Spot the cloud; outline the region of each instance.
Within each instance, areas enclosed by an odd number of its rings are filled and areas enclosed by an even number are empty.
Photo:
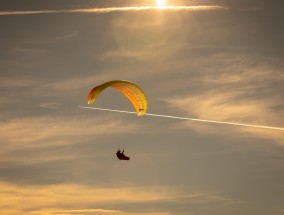
[[[76,144],[88,141],[92,139],[97,139],[101,136],[105,135],[123,133],[128,132],[132,132],[139,128],[142,125],[135,125],[131,123],[126,123],[121,120],[118,120],[113,117],[112,118],[104,117],[96,117],[91,119],[87,117],[79,116],[81,117],[73,117],[64,116],[60,117],[29,117],[5,121],[0,122],[1,135],[0,136],[1,156],[0,161],[6,165],[11,164],[23,164],[41,162],[57,159],[70,159],[75,154],[69,154],[69,156],[64,155],[64,156],[57,153],[39,150],[46,148],[59,147],[61,146]],[[24,150],[33,151],[38,150],[32,157],[26,152],[24,157],[21,153],[15,157],[13,153],[20,151],[26,151]]]
[[[21,78],[13,77],[9,78],[5,77],[2,77],[0,80],[1,89],[2,88],[14,88],[25,87],[36,86],[34,85],[38,84],[38,80],[36,80],[33,78]]]
[[[45,54],[46,50],[42,49],[29,48],[21,47],[16,47],[11,49],[11,53],[14,54],[23,56],[27,57],[26,56],[33,58],[33,59],[40,56],[41,55]]]
[[[88,75],[81,75],[77,77],[65,78],[67,79],[51,82],[53,83],[45,83],[38,87],[40,90],[45,91],[52,91],[52,93],[59,94],[63,92],[66,93],[74,95],[74,91],[76,91],[80,89],[84,89],[88,91],[84,92],[87,93],[95,86],[108,81],[113,80],[130,80],[134,82],[136,82],[137,79],[137,84],[139,84],[139,74],[135,73],[133,73],[133,68],[124,68],[126,67],[118,68],[120,67],[113,69],[105,69],[98,73],[94,75],[86,74]]]
[[[98,74],[94,75],[89,75],[69,78],[51,83],[47,83],[42,86],[43,88],[47,88],[51,89],[55,91],[71,91],[79,89],[84,88],[87,86],[89,86],[94,87],[94,83],[96,83],[100,84],[100,83],[110,79],[111,76],[112,78],[112,73],[105,72],[105,73]],[[115,72],[116,71],[112,72],[115,73]],[[92,88],[88,89],[91,90],[91,89]]]
[[[27,15],[42,14],[63,13],[109,13],[113,12],[142,11],[153,10],[174,11],[193,11],[214,10],[218,10],[225,9],[225,7],[221,6],[127,6],[123,7],[116,7],[94,8],[83,9],[59,10],[51,10],[19,11],[0,11],[0,16],[15,15]]]
[[[83,214],[81,213],[88,214],[95,214],[99,213],[106,214],[112,213],[119,214],[123,213],[123,211],[116,210],[102,209],[75,209],[63,210],[59,208],[58,209],[54,208],[52,209],[44,209],[33,212],[30,213],[33,214],[39,214],[37,213],[44,214],[66,214],[64,215],[70,214],[68,215],[77,214]]]
[[[252,122],[253,123],[262,123],[265,121],[265,117],[271,104],[274,99],[270,99],[265,102],[261,100],[252,100],[248,98],[245,98],[245,92],[240,91],[238,92],[227,92],[221,91],[216,90],[216,91],[205,92],[200,95],[196,96],[191,95],[186,97],[166,100],[166,102],[171,104],[172,106],[180,108],[187,112],[199,117],[207,119],[214,118],[214,119],[223,121],[228,120],[232,120],[234,121],[239,120],[240,123],[245,123],[244,119],[248,121],[246,123]],[[274,115],[275,121],[279,118]],[[257,116],[264,116],[263,118],[255,117]],[[272,119],[273,115],[268,118]],[[275,100],[274,103],[275,106]]]
[[[160,99],[167,104],[170,109],[181,113],[173,115],[203,119],[269,126],[284,127],[280,119],[283,114],[283,99],[281,83],[284,79],[283,74],[273,59],[263,59],[260,57],[249,57],[245,55],[236,55],[232,53],[216,53],[208,56],[206,59],[195,56],[194,60],[187,62],[179,61],[181,62],[179,71],[184,71],[183,67],[187,67],[187,71],[192,76],[188,79],[188,74],[184,72],[180,72],[171,80],[166,80],[160,83],[167,86],[166,90],[168,95],[173,95],[176,91],[180,94],[172,96],[167,96],[163,93],[164,98]],[[181,125],[194,129],[198,132],[216,134],[220,133],[220,128],[222,128],[222,132],[232,132],[251,134],[264,138],[272,139],[277,143],[283,145],[283,136],[282,132],[238,126],[214,126],[211,124],[189,122],[181,122]]]
[[[282,104],[282,101],[277,98],[279,97],[263,98],[259,98],[259,99],[247,97],[247,91],[243,90],[233,91],[234,92],[219,90],[212,90],[208,92],[203,92],[196,96],[191,94],[177,98],[169,98],[163,101],[174,108],[178,108],[191,117],[200,119],[220,121],[236,123],[250,124],[255,125],[281,127],[282,122],[279,117],[279,113],[281,116],[281,111],[274,111],[274,107]],[[240,126],[226,125],[221,125],[215,126],[212,124],[204,122],[205,123],[192,122],[188,121],[180,124],[181,125],[187,126],[199,132],[204,133],[204,132],[213,134],[224,133],[234,133],[239,130],[238,135],[245,131],[246,132],[266,138],[273,138],[276,142],[281,143],[284,137],[283,135],[283,131],[275,131],[267,129]]]
[[[173,16],[169,19],[163,14],[158,14],[154,16],[146,16],[142,14],[137,13],[118,17],[112,20],[112,33],[113,39],[117,46],[103,54],[103,60],[121,60],[121,58],[126,59],[130,62],[134,61],[147,62],[145,66],[151,62],[160,61],[176,53],[184,43],[186,34],[184,28],[182,28],[182,20],[180,16]],[[149,73],[144,71],[143,73]]]
[[[192,191],[186,194],[187,189],[167,186],[153,186],[131,187],[99,187],[85,186],[74,184],[67,184],[47,186],[18,186],[6,183],[0,183],[1,193],[0,192],[1,204],[1,210],[3,214],[19,215],[24,214],[28,215],[39,214],[81,214],[112,213],[132,215],[149,214],[153,214],[168,215],[173,213],[160,211],[157,209],[145,210],[145,204],[149,204],[153,205],[161,203],[172,203],[200,205],[211,203],[215,205],[217,204],[221,206],[225,204],[236,202],[232,199],[215,193],[197,192]],[[120,209],[126,204],[136,204],[136,210]],[[77,207],[73,204],[80,205],[80,208]]]
[[[60,103],[56,102],[50,102],[46,103],[43,103],[36,106],[40,108],[54,109],[58,109],[60,105]]]

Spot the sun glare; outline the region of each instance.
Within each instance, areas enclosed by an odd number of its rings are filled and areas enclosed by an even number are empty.
[[[156,0],[156,2],[157,6],[161,6],[165,5],[167,0]]]

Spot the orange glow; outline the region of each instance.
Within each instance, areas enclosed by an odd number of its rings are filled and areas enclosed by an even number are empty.
[[[162,6],[166,4],[166,0],[156,0],[156,4],[159,6]]]

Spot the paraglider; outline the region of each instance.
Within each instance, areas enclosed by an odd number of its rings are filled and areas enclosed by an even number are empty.
[[[88,104],[90,104],[94,102],[103,90],[104,90],[109,87],[115,88],[117,90],[124,94],[130,101],[133,105],[139,117],[140,116],[145,115],[147,111],[148,105],[148,101],[146,97],[144,92],[142,91],[140,87],[133,83],[128,81],[122,80],[114,80],[102,84],[95,87],[89,92],[88,99]]]
[[[114,88],[124,94],[130,101],[133,105],[139,117],[140,116],[145,115],[147,111],[148,105],[148,101],[144,93],[139,86],[129,81],[121,80],[114,80],[99,85],[95,87],[89,92],[88,97],[88,104],[91,104],[96,101],[96,100],[101,93],[103,91],[107,88],[110,87]],[[121,152],[119,149],[116,153],[117,158],[120,160],[130,160],[130,158],[124,154],[124,150]]]
[[[121,152],[119,149],[116,153],[117,158],[120,160],[130,160],[130,158],[124,154],[124,150]]]

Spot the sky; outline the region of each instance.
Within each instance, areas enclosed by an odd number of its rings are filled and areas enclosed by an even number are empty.
[[[88,92],[95,86],[111,80],[128,80],[140,86],[146,94],[149,104],[148,113],[278,127],[284,128],[284,21],[283,12],[284,2],[280,0],[170,0],[164,1],[142,0],[0,0],[0,209],[1,215],[103,215],[107,214],[130,215],[277,215],[284,214],[284,131],[147,116],[78,108],[84,106],[134,111],[132,104],[119,92],[113,89],[106,89],[94,104],[87,105]],[[124,149],[131,161],[119,161],[114,154],[118,148]]]

